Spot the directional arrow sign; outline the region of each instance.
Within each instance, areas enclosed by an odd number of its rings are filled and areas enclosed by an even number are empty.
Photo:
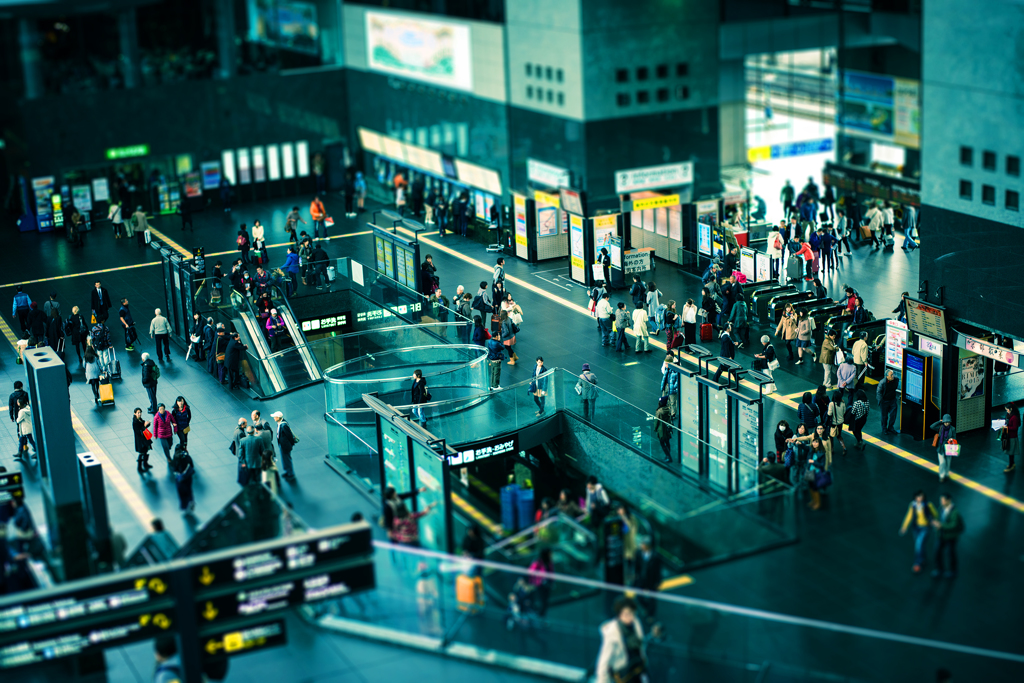
[[[204,586],[209,586],[215,580],[215,576],[210,570],[208,566],[203,566],[199,576],[198,577],[198,581]]]
[[[207,601],[203,610],[202,615],[207,621],[211,621],[215,619],[219,612],[214,606],[212,602]]]

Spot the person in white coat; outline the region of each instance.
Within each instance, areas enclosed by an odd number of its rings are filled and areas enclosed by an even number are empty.
[[[616,681],[645,682],[649,679],[646,674],[647,663],[645,634],[639,620],[636,615],[637,605],[632,599],[623,597],[614,602],[614,611],[616,617],[604,623],[600,628],[602,640],[596,668],[596,683],[612,683]]]
[[[772,278],[780,277],[781,267],[785,245],[785,241],[781,232],[781,226],[777,226],[769,236],[767,242],[767,253],[770,259],[771,275]]]

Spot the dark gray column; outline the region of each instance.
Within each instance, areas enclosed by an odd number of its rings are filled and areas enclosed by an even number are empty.
[[[41,57],[39,48],[40,38],[34,19],[18,19],[18,29],[20,53],[25,90],[26,99],[36,99],[44,95],[44,85],[42,73]]]
[[[34,434],[37,446],[51,557],[61,579],[65,581],[89,576],[88,546],[78,468],[75,438],[71,422],[70,403],[64,363],[50,347],[27,350],[24,355],[27,373],[27,389],[32,407]]]
[[[132,8],[123,11],[118,14],[118,24],[122,69],[125,81],[125,87],[130,89],[138,87],[141,83],[140,53],[139,49],[138,38],[136,10]]]
[[[236,74],[235,12],[233,0],[215,0],[215,29],[217,38],[218,64],[217,77],[221,79],[232,79]]]

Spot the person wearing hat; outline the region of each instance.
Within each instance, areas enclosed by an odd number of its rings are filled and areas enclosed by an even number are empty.
[[[275,352],[279,350],[281,341],[287,333],[287,331],[284,320],[276,308],[272,308],[266,322],[267,335],[270,342],[271,351]]]
[[[940,482],[944,482],[949,477],[952,456],[947,456],[945,448],[948,443],[956,440],[956,429],[952,422],[951,415],[947,413],[943,415],[942,419],[930,425],[930,429],[937,432],[935,443],[939,467],[938,473]]]
[[[293,448],[298,443],[298,439],[294,435],[282,412],[276,411],[270,415],[277,425],[277,440],[281,454],[283,467],[284,471],[282,476],[287,480],[291,481],[295,479],[291,454]]]
[[[583,404],[583,416],[584,420],[592,421],[594,416],[594,407],[598,391],[597,388],[598,381],[595,375],[591,372],[590,363],[583,363],[582,370],[575,388],[577,394],[581,397]]]

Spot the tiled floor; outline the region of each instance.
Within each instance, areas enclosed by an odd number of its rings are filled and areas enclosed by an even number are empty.
[[[1009,597],[1017,594],[1024,549],[1021,514],[960,485],[948,484],[967,520],[968,532],[961,544],[961,579],[939,585],[910,573],[911,541],[896,534],[911,493],[921,487],[935,500],[940,490],[934,474],[871,445],[865,452],[837,458],[836,481],[821,512],[803,515],[802,543],[695,573],[696,583],[682,590],[691,595],[758,608],[985,647],[1017,651],[1024,618]],[[181,394],[194,406],[195,418],[189,446],[197,465],[197,523],[213,514],[236,490],[234,458],[227,449],[236,420],[258,407],[265,416],[280,408],[303,440],[295,453],[298,482],[285,485],[285,496],[311,525],[322,526],[347,520],[353,511],[368,508],[364,500],[324,466],[323,388],[317,385],[264,403],[255,403],[239,392],[227,393],[197,363],[183,361],[183,350],[176,348],[173,362],[163,364],[158,397],[168,403]],[[594,321],[516,280],[582,306],[587,302],[584,288],[558,289],[535,275],[563,267],[564,263],[527,264],[510,257],[507,264],[508,286],[524,309],[525,319],[517,351],[527,361],[542,353],[548,365],[578,371],[583,362],[590,363],[602,386],[653,412],[659,392],[661,354],[621,354],[599,346]],[[71,274],[156,261],[156,253],[98,229],[88,235],[85,249],[72,249],[57,234],[13,234],[9,239],[4,271],[9,284],[51,277],[59,279],[25,286],[30,295],[41,302],[54,289],[66,310],[73,303],[88,309],[88,291],[97,276]],[[125,378],[114,387],[118,403],[112,408],[95,408],[76,359],[70,359],[72,407],[133,489],[180,540],[195,526],[179,514],[173,484],[157,454],[152,477],[136,474],[130,423],[132,408],[145,405],[145,394],[138,377],[139,353],[153,348],[147,338],[133,354],[120,353]],[[916,291],[918,252],[883,254],[861,246],[825,284],[836,295],[845,282],[857,287],[877,317],[886,317],[904,290]],[[159,217],[153,224],[186,247],[203,245],[211,261],[234,258],[215,254],[232,249],[236,223],[262,215],[280,217],[291,200],[240,207],[232,217],[216,212],[196,215],[196,234],[181,235],[176,219]],[[432,252],[443,286],[451,292],[461,282],[472,292],[479,281],[488,279],[495,256],[476,243],[427,235],[422,253]],[[1002,493],[1024,499],[1024,482],[1002,475],[1003,461],[990,434],[965,434],[964,452],[954,469]],[[326,664],[304,680],[382,680],[399,672],[397,660],[429,662],[434,680],[470,675],[434,659],[404,652],[391,663],[383,651],[377,665],[324,655]],[[99,275],[113,297],[128,296],[141,330],[148,327],[151,312],[164,298],[159,268],[145,265]],[[661,261],[654,277],[666,299],[698,298],[699,281]],[[777,376],[780,396],[815,388],[821,367],[784,363]],[[133,546],[144,532],[139,521],[113,491],[107,494],[118,532]],[[325,248],[332,257],[348,256],[372,263],[370,236],[333,239]],[[791,408],[771,400],[765,408],[766,437],[777,420],[794,418]],[[930,449],[904,436],[883,439],[931,461]],[[1,380],[9,385],[25,371],[5,349]],[[507,382],[527,379],[532,362],[502,369]],[[266,221],[269,241],[279,244],[284,238],[278,220]],[[272,653],[239,659],[239,671],[259,661],[275,659]],[[339,220],[338,232],[365,231],[363,223]],[[147,654],[126,656],[141,663],[133,681],[145,679]],[[377,651],[377,646],[360,643],[344,653]],[[877,413],[871,414],[867,432],[878,436]],[[35,473],[26,473],[36,509]],[[283,261],[283,248],[273,248],[271,262]],[[13,286],[0,286],[0,295],[13,296]],[[742,349],[737,360],[749,365],[750,355]],[[14,441],[13,425],[7,422],[8,438]],[[12,468],[9,454],[0,463]]]

